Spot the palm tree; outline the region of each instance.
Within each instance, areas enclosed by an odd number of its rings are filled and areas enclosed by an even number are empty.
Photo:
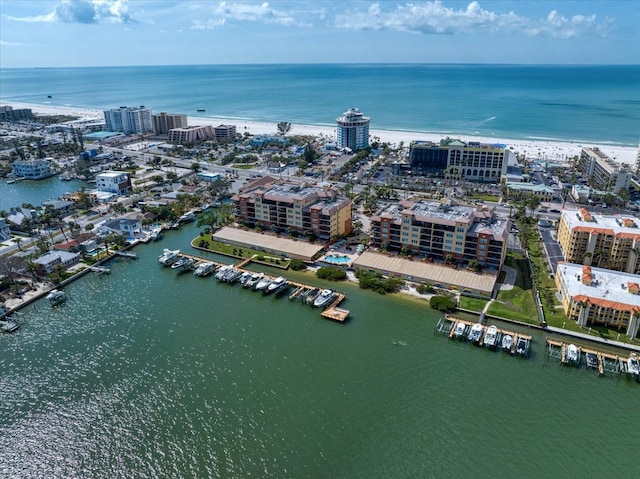
[[[285,136],[291,129],[292,128],[292,124],[290,122],[286,122],[282,121],[284,122],[279,122],[277,125],[278,132],[281,136]]]

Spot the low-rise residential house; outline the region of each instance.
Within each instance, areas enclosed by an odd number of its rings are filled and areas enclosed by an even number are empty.
[[[579,203],[586,203],[589,199],[591,191],[591,188],[585,185],[573,184],[571,191],[571,195],[574,200]]]
[[[107,233],[105,234],[114,233],[120,234],[129,239],[134,239],[138,235],[142,233],[142,223],[139,219],[120,218],[107,222],[99,228],[101,233]]]
[[[5,241],[9,239],[10,239],[11,235],[10,233],[10,229],[5,219],[5,218],[0,217],[0,241]]]
[[[33,261],[37,266],[37,274],[41,276],[45,276],[53,271],[56,266],[61,265],[65,270],[81,261],[80,260],[80,254],[64,251],[50,251]]]

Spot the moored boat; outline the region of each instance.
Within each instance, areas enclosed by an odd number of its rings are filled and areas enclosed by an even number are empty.
[[[54,289],[48,293],[46,297],[49,301],[51,305],[58,305],[66,301],[67,297],[65,292],[60,290]]]
[[[491,348],[495,346],[496,346],[497,342],[498,328],[494,325],[492,325],[488,327],[484,337],[484,345],[487,347]]]
[[[283,289],[288,285],[288,280],[287,282],[286,278],[279,276],[281,277],[278,277],[269,284],[265,290],[267,294],[280,292]]]
[[[579,351],[576,345],[574,344],[569,344],[567,348],[566,358],[568,362],[574,363],[578,363],[579,359]]]
[[[320,293],[314,300],[313,305],[315,307],[321,308],[327,306],[331,301],[334,298],[335,294],[332,290],[328,289],[323,289]]]
[[[201,277],[202,277],[206,276],[210,274],[214,271],[216,267],[215,263],[207,262],[203,262],[198,265],[194,271],[194,275]]]
[[[171,265],[172,270],[173,269],[186,270],[190,268],[193,264],[195,261],[192,259],[185,256],[182,256],[175,262]]]
[[[238,281],[243,287],[250,278],[251,278],[252,274],[253,273],[247,272],[243,272],[239,278]]]
[[[468,340],[475,343],[478,343],[482,337],[483,327],[481,323],[475,323],[471,328],[471,329],[468,335]]]
[[[264,277],[264,273],[254,273],[250,278],[243,286],[247,288],[254,288],[260,280]]]
[[[317,297],[321,292],[321,290],[317,288],[316,289],[310,290],[305,297],[304,300],[307,304],[313,304],[313,303]]]
[[[181,250],[172,250],[165,248],[162,255],[158,259],[159,263],[164,266],[168,266],[172,264],[178,260],[178,256]]]
[[[457,322],[454,328],[454,337],[459,338],[463,337],[466,329],[466,324],[462,322]]]
[[[526,338],[522,337],[519,337],[516,346],[516,354],[523,356],[525,356],[528,354],[529,346],[529,342]]]
[[[190,211],[186,213],[179,217],[178,222],[181,223],[187,222],[191,221],[195,219],[195,215],[193,211]]]
[[[239,270],[234,268],[230,268],[225,275],[224,280],[224,281],[232,284],[236,282],[242,274],[242,271]]]
[[[272,281],[269,277],[264,277],[256,284],[255,289],[257,291],[262,291],[264,290],[270,285]]]
[[[585,355],[586,362],[587,366],[594,369],[598,368],[598,358],[596,354],[592,352],[586,352]]]
[[[501,346],[503,350],[508,351],[510,351],[513,345],[513,337],[507,334],[503,336],[503,337]]]
[[[639,361],[636,353],[631,353],[631,354],[627,361],[627,372],[632,375],[636,375],[636,379],[640,377],[640,363]]]
[[[220,267],[217,271],[215,275],[215,279],[221,281],[223,281],[226,275],[231,267],[230,265],[225,265]]]

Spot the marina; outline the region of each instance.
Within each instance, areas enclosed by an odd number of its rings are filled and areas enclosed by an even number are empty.
[[[251,288],[264,293],[279,296],[292,289],[294,290],[287,296],[290,301],[299,300],[322,310],[320,314],[323,318],[341,323],[345,323],[350,317],[350,311],[339,306],[346,298],[346,294],[326,289],[321,291],[315,286],[287,279],[281,276],[272,276],[244,269],[251,262],[252,258],[246,258],[234,265],[231,265],[175,250],[165,249],[159,260],[160,264],[182,271],[187,270],[192,270],[196,276],[207,276],[203,274],[196,274],[199,265],[210,264],[208,274],[215,272],[215,278],[219,281],[232,284],[240,281],[241,276],[246,274],[245,281],[241,282],[242,288]],[[327,292],[322,302],[317,299],[323,292]],[[312,302],[306,301],[311,298]]]
[[[494,325],[489,325],[481,323],[462,319],[446,315],[439,320],[434,329],[434,334],[440,334],[448,336],[449,339],[454,339],[470,342],[480,347],[485,347],[489,349],[493,349],[500,345],[500,349],[510,354],[528,358],[530,354],[533,336],[500,328]]]
[[[640,380],[640,374],[633,369],[634,359],[637,363],[637,357],[636,353],[632,353],[627,357],[622,355],[600,350],[585,346],[558,340],[547,337],[545,340],[545,360],[552,358],[559,360],[559,365],[573,366],[580,369],[584,367],[597,370],[600,377],[608,373],[618,375],[625,374],[631,378]]]

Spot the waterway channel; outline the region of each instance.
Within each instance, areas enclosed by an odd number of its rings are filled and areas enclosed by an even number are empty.
[[[109,264],[113,274],[84,277],[66,288],[72,298],[57,309],[42,300],[24,309],[22,330],[0,338],[0,477],[24,478],[49,477],[171,478],[194,477],[248,478],[542,477],[629,478],[638,468],[640,384],[544,361],[544,334],[534,331],[532,358],[521,359],[433,335],[438,315],[422,301],[364,291],[351,284],[339,284],[348,297],[343,306],[351,311],[351,321],[343,325],[320,318],[319,311],[284,298],[267,297],[233,286],[161,268],[156,261],[163,247],[192,251],[188,245],[198,229],[193,224],[167,233],[162,241],[136,247],[138,261],[119,259]],[[290,277],[325,286],[309,274],[287,272]]]

